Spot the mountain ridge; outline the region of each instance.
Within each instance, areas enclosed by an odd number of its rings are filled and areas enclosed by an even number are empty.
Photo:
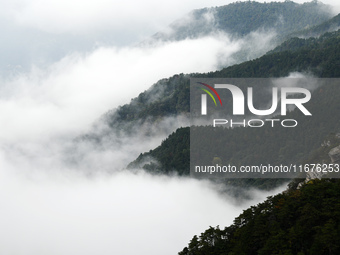
[[[329,6],[317,1],[308,2],[301,4],[296,3],[292,1],[262,3],[254,1],[248,1],[244,2],[235,2],[223,6],[199,9],[192,11],[187,17],[176,21],[170,25],[171,32],[159,32],[154,35],[153,38],[164,40],[182,40],[186,38],[195,38],[206,35],[213,32],[222,31],[237,37],[243,36],[259,29],[277,29],[278,37],[285,37],[293,31],[297,31],[318,24],[331,18],[331,10]]]
[[[290,48],[276,52],[271,52],[259,58],[236,65],[228,67],[218,71],[201,74],[197,73],[188,75],[182,74],[178,74],[169,78],[163,79],[154,84],[151,88],[139,94],[139,96],[131,100],[131,104],[126,104],[108,112],[103,116],[101,121],[107,125],[106,133],[94,132],[88,134],[79,139],[89,139],[99,143],[113,133],[119,134],[118,130],[122,130],[126,133],[137,131],[136,127],[146,124],[156,126],[156,130],[164,127],[156,125],[163,119],[171,116],[188,115],[190,106],[189,79],[191,77],[207,78],[220,77],[277,77],[286,76],[291,72],[298,71],[302,72],[313,73],[320,77],[340,77],[339,69],[335,68],[339,62],[339,31],[313,39],[297,39],[307,41],[313,40],[313,44],[306,43],[299,47],[294,48],[294,51]],[[146,135],[153,135],[150,129]],[[183,173],[186,171],[178,170]]]

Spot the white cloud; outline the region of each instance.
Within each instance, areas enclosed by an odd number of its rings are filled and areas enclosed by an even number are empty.
[[[251,203],[256,203],[269,194],[261,193],[252,200],[237,206],[234,200],[205,182],[174,177],[157,177],[142,173],[135,175],[129,172],[119,172],[140,153],[156,147],[167,135],[163,131],[152,137],[144,137],[142,131],[131,137],[109,137],[100,145],[85,142],[74,145],[71,141],[74,137],[87,129],[103,113],[112,108],[127,102],[159,79],[181,72],[201,72],[213,70],[223,61],[233,61],[229,56],[239,50],[240,41],[231,41],[224,35],[169,43],[162,43],[144,47],[101,47],[86,54],[74,53],[44,69],[34,67],[31,72],[2,80],[0,90],[0,151],[0,200],[3,208],[0,219],[0,248],[6,254],[98,254],[174,254],[182,249],[192,237],[210,226],[223,226],[231,224],[234,217]],[[183,120],[165,119],[161,125],[172,130]]]
[[[234,218],[251,203],[256,203],[264,199],[269,194],[252,192],[253,200],[239,205],[230,197],[226,194],[222,195],[209,183],[200,181],[173,177],[157,177],[141,173],[137,175],[127,172],[116,174],[112,176],[98,175],[91,178],[86,177],[73,171],[66,174],[56,173],[45,175],[41,172],[34,174],[20,175],[9,169],[0,168],[0,198],[2,206],[0,221],[1,226],[0,233],[1,237],[0,241],[1,251],[5,254],[26,255],[43,253],[56,255],[69,254],[126,254],[175,254],[183,248],[194,235],[202,232],[210,226],[220,225],[221,227],[231,224]]]
[[[16,0],[12,1],[0,0],[1,7],[0,12],[0,16],[1,24],[7,23],[16,25],[21,27],[35,29],[49,33],[50,35],[57,34],[66,37],[71,35],[76,36],[65,40],[69,43],[75,42],[79,44],[84,43],[93,44],[94,42],[114,44],[118,45],[135,43],[148,37],[157,32],[162,31],[171,23],[176,20],[185,18],[193,9],[226,5],[234,1],[230,1],[225,2],[218,0],[156,1],[150,0],[144,1],[128,0],[124,1],[114,0],[75,0],[71,1],[61,0],[51,0],[47,1],[39,0]],[[339,12],[339,7],[337,0],[324,0],[323,3],[334,5],[334,12]],[[15,37],[19,38],[21,33],[16,33]],[[303,0],[296,1],[300,3],[306,2]],[[26,40],[26,36],[19,40]],[[42,39],[44,35],[40,35]],[[77,39],[82,38],[78,42]]]
[[[138,31],[149,32],[156,32],[176,19],[181,18],[194,9],[216,6],[225,5],[233,1],[224,2],[217,0],[208,0],[170,1],[154,1],[150,0],[144,1],[128,0],[124,1],[112,0],[75,0],[71,1],[61,0],[51,0],[47,1],[39,0],[22,0],[8,1],[2,0],[0,14],[10,19],[14,20],[20,25],[38,28],[45,31],[55,33],[63,33],[67,32],[76,33],[86,33],[97,30],[114,31],[123,31],[122,28],[128,33],[132,32],[136,34],[145,35],[145,33],[138,33]],[[337,0],[324,0],[323,3],[333,5],[338,5]],[[303,0],[299,0],[295,2],[301,3],[306,2]]]
[[[2,210],[0,220],[0,250],[6,254],[137,254],[174,254],[183,248],[193,235],[202,232],[211,225],[228,225],[239,212],[248,205],[262,200],[267,194],[260,194],[247,204],[237,205],[227,196],[220,196],[219,191],[205,182],[173,177],[156,177],[141,173],[137,175],[119,171],[140,153],[155,147],[165,137],[166,133],[160,133],[151,138],[138,134],[132,137],[111,137],[103,144],[79,143],[77,148],[72,147],[72,139],[83,132],[87,131],[92,123],[108,110],[129,101],[158,80],[179,73],[202,72],[214,70],[219,66],[235,63],[231,56],[246,44],[241,41],[232,41],[225,35],[221,34],[194,40],[187,40],[169,43],[161,43],[143,47],[99,47],[84,53],[71,52],[58,62],[45,66],[35,67],[30,71],[1,79],[0,88],[0,198]],[[138,37],[148,35],[195,8],[226,3],[206,1],[171,1],[167,2],[143,1],[60,1],[22,0],[8,1],[1,0],[0,18],[22,27],[8,43],[29,38],[15,36],[23,31],[39,42],[39,34],[30,35],[28,27],[53,33],[87,34],[104,32],[111,36],[123,37],[128,36]],[[163,124],[175,128],[177,120],[167,119]],[[117,172],[112,175],[104,174],[113,171]]]
[[[18,0],[9,2],[1,0],[3,8],[1,12],[8,18],[14,20],[20,25],[38,28],[42,30],[54,33],[62,33],[66,32],[79,33],[86,33],[97,30],[116,31],[114,30],[122,31],[123,28],[128,34],[133,30],[134,34],[140,31],[156,32],[159,28],[167,25],[174,20],[183,16],[193,9],[225,4],[218,0],[210,1],[205,0],[193,1],[173,1],[163,2],[150,0],[146,1],[126,0],[128,1],[108,0],[75,0],[71,1],[55,0],[44,1],[42,0]]]
[[[9,80],[3,80],[0,89],[1,93],[0,100],[0,121],[7,124],[1,126],[0,138],[5,140],[12,139],[20,139],[24,136],[35,139],[39,137],[54,134],[79,132],[84,130],[97,118],[107,110],[129,102],[129,100],[148,88],[159,79],[172,76],[177,73],[204,72],[216,69],[221,60],[230,62],[229,56],[238,50],[238,42],[231,42],[226,36],[214,37],[209,37],[193,40],[187,40],[170,43],[161,43],[155,46],[141,47],[109,48],[101,47],[88,54],[80,54],[74,53],[45,69],[34,68],[30,73],[21,75]]]

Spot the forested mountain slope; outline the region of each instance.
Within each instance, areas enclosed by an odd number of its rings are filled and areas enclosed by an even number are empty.
[[[136,122],[143,122],[146,120],[153,120],[171,115],[176,115],[189,112],[189,77],[214,78],[233,77],[237,78],[246,77],[283,77],[288,75],[292,72],[304,72],[312,74],[318,77],[340,77],[340,54],[339,40],[340,31],[330,33],[327,33],[319,38],[313,38],[303,39],[293,38],[285,42],[279,46],[271,53],[260,58],[222,69],[223,70],[202,74],[193,74],[187,75],[181,74],[175,75],[170,78],[161,80],[155,84],[148,90],[142,93],[136,98],[132,99],[130,103],[108,112],[104,117],[105,121],[113,128],[116,126],[127,125],[133,126]]]
[[[154,38],[165,40],[179,40],[187,38],[195,38],[219,31],[225,32],[233,36],[238,37],[243,36],[258,30],[275,30],[279,37],[283,38],[294,31],[298,31],[318,24],[331,18],[330,8],[320,2],[315,1],[302,4],[298,4],[291,1],[262,3],[250,1],[232,3],[225,6],[195,10],[186,17],[177,21],[170,25],[170,31],[164,32],[160,32],[154,35]]]
[[[320,118],[305,119],[300,117],[297,111],[290,112],[287,117],[299,120],[299,126],[292,132],[287,133],[282,127],[272,128],[264,128],[258,129],[242,128],[230,130],[230,137],[226,137],[226,144],[230,145],[228,152],[228,161],[236,163],[243,162],[271,161],[278,164],[289,162],[298,162],[307,157],[311,151],[319,146],[325,136],[331,132],[336,132],[340,130],[340,119],[336,117],[340,111],[340,102],[338,98],[340,87],[334,86],[316,89],[313,94],[314,99],[309,102],[307,107]],[[340,31],[326,34],[318,39],[314,39],[314,43],[304,45],[299,49],[287,50],[266,55],[258,59],[237,65],[215,72],[207,74],[195,74],[194,77],[277,77],[287,76],[291,72],[297,71],[309,73],[321,77],[340,77]],[[137,165],[149,170],[167,172],[175,171],[181,174],[188,174],[189,150],[189,128],[179,130],[163,142],[161,146],[142,155],[130,166]],[[178,86],[177,93],[181,92],[189,102],[189,80],[181,75],[183,81],[187,80],[184,86]],[[153,157],[159,165],[146,160]],[[213,158],[214,150],[205,157]],[[177,145],[181,138],[186,145]],[[232,144],[238,144],[237,148]],[[160,111],[158,117],[162,116]],[[307,41],[311,39],[301,39]]]
[[[296,179],[290,182],[287,190],[277,195],[268,197],[264,202],[246,209],[235,219],[233,224],[222,229],[218,226],[210,227],[199,236],[195,235],[186,247],[178,255],[201,255],[242,254],[246,255],[253,254],[292,254],[296,255],[305,254],[326,255],[339,254],[340,250],[339,242],[340,232],[340,179],[312,179],[303,182],[304,179]],[[329,151],[340,146],[340,133],[333,133],[324,138],[324,143],[303,163],[332,163]]]
[[[211,227],[199,236],[194,236],[187,246],[178,255],[190,254],[194,255],[207,254],[335,254],[340,253],[339,240],[340,233],[339,200],[340,180],[334,179],[312,180],[298,189],[296,189],[301,180],[297,179],[290,183],[290,190],[269,198],[263,203],[250,207],[234,220],[234,224],[223,229],[216,227]],[[338,32],[327,33],[318,38],[301,39],[295,38],[289,40],[267,55],[259,59],[241,64],[212,74],[218,78],[222,74],[228,76],[235,72],[240,75],[250,72],[250,75],[283,76],[294,70],[306,72],[322,77],[339,77],[340,37]],[[340,105],[338,97],[340,93],[340,88],[334,87],[329,91],[330,87],[317,89],[312,96],[318,98],[314,105],[313,111],[322,111],[326,116],[323,120],[319,119],[314,123],[306,123],[295,135],[286,137],[284,132],[279,132],[270,138],[280,145],[280,151],[294,151],[296,158],[306,163],[319,163],[330,162],[329,155],[330,149],[339,144],[339,135],[328,135],[326,139],[327,132],[339,132],[339,119]],[[272,147],[266,143],[263,147],[255,149],[249,153],[264,155],[271,158]],[[289,160],[293,159],[294,155],[289,155]],[[262,142],[265,136],[259,136]],[[258,151],[262,149],[269,149],[265,151]],[[286,139],[283,144],[281,139]],[[275,155],[278,160],[280,155]],[[243,136],[238,136],[239,140]],[[241,128],[238,132],[242,132]]]
[[[299,189],[295,189],[301,180],[291,182],[289,191],[269,198],[264,202],[246,210],[234,220],[234,224],[223,229],[210,227],[198,237],[196,235],[179,255],[223,254],[338,254],[340,230],[339,205],[340,188],[338,180],[327,179],[310,181]],[[187,114],[189,110],[189,77],[203,78],[244,77],[284,77],[293,72],[299,72],[317,77],[330,78],[340,77],[340,30],[333,31],[339,16],[316,27],[305,30],[305,38],[292,37],[267,54],[259,58],[213,72],[202,74],[176,75],[153,86],[164,89],[170,84],[166,97],[153,98],[151,90],[142,95],[154,100],[147,105],[136,107],[131,104],[124,107],[124,115],[119,114],[120,110],[107,117],[113,127],[118,124],[148,121],[156,121],[170,115]],[[236,128],[230,131],[230,135],[221,143],[229,146],[227,160],[236,164],[241,161],[246,164],[269,159],[275,164],[290,162],[323,162],[328,155],[329,147],[320,147],[328,134],[340,132],[340,121],[338,117],[340,110],[340,88],[336,86],[318,87],[313,93],[312,98],[307,107],[318,119],[300,118],[298,111],[291,112],[287,117],[298,119],[299,127],[292,133],[285,132],[282,128],[265,128],[254,130],[247,128]],[[189,128],[180,128],[166,139],[155,149],[140,155],[129,167],[141,167],[148,171],[164,174],[175,172],[181,175],[189,174],[190,139]],[[269,187],[275,186],[275,180],[241,180],[242,185]],[[318,38],[307,38],[317,33]],[[207,157],[212,158],[214,154],[213,150]],[[132,100],[137,102],[143,98]],[[117,117],[121,117],[117,123]],[[232,180],[232,184],[238,183]]]
[[[332,18],[318,25],[305,29],[304,30],[295,32],[289,35],[289,37],[298,37],[305,38],[314,37],[318,37],[327,32],[332,32],[337,31],[340,27],[340,13]]]
[[[174,36],[178,40],[188,37],[197,37],[217,30],[226,32],[234,37],[243,36],[261,29],[268,29],[276,32],[280,37],[284,38],[294,32],[328,21],[331,16],[328,7],[317,1],[303,4],[298,4],[290,1],[280,2],[262,3],[247,1],[249,2],[237,2],[225,6],[208,9],[209,8],[194,11],[191,20],[173,25],[171,36]],[[142,123],[147,119],[153,121],[161,116],[176,115],[189,112],[188,87],[189,76],[202,76],[193,74],[188,75],[178,74],[168,78],[162,79],[156,83],[149,89],[143,92],[136,98],[132,99],[130,103],[109,111],[103,118],[112,128],[121,127],[122,124],[132,126],[137,122]],[[281,75],[276,73],[270,72],[266,75],[262,70],[249,72],[245,69],[241,75],[236,69],[244,69],[244,65],[242,66],[237,66],[210,74],[202,74],[203,76],[226,77],[225,75],[237,77],[264,77]],[[210,20],[209,26],[204,32],[205,27],[201,24],[206,18]],[[167,36],[169,35],[160,33],[156,36]],[[273,41],[273,48],[276,46]],[[291,71],[298,71],[291,68]],[[236,53],[242,55],[242,52]],[[287,74],[287,71],[282,73]]]
[[[281,77],[286,76],[293,72],[304,72],[320,77],[340,77],[340,42],[339,31],[331,33],[327,33],[318,38],[300,39],[296,38],[289,40],[281,45],[274,51],[259,58],[213,72],[202,74],[197,73],[188,75],[180,74],[159,81],[148,90],[143,92],[136,98],[132,99],[130,103],[110,111],[102,117],[102,122],[108,126],[107,133],[97,132],[90,133],[80,139],[91,139],[99,143],[103,140],[107,139],[106,135],[134,132],[140,132],[140,127],[145,123],[158,127],[157,124],[168,117],[181,115],[188,116],[189,112],[189,77],[216,78],[228,77]],[[182,129],[172,135],[158,148],[142,155],[129,167],[140,166],[148,170],[166,173],[173,171],[183,174],[188,174],[189,150],[188,129]],[[300,160],[319,145],[321,138],[331,132],[336,131],[338,124],[334,118],[330,118],[331,122],[325,122],[321,127],[317,125],[312,127],[313,132],[321,132],[320,135],[306,142],[301,143],[299,139],[286,139],[279,150],[272,147],[269,156],[284,162],[289,155],[294,155],[295,160]],[[238,162],[243,157],[239,150],[234,150],[229,159]],[[297,134],[303,132],[303,125],[309,125],[302,123],[300,132],[296,132],[296,137],[302,138]],[[255,144],[256,140],[250,136],[247,141]],[[333,96],[339,92],[329,90],[325,90]],[[246,149],[245,153],[252,155],[251,147]],[[264,134],[256,134],[257,139],[263,139]],[[271,135],[276,136],[279,131],[271,130]],[[150,156],[157,161],[150,164]],[[234,131],[240,136],[244,136],[241,131]],[[264,151],[256,145],[254,148],[260,151]],[[250,162],[253,157],[247,157]],[[330,113],[337,109],[330,109]],[[146,135],[153,135],[151,131]],[[297,44],[291,43],[299,40]],[[313,106],[318,111],[317,106]],[[289,152],[292,147],[293,151]]]
[[[211,227],[204,232],[199,236],[194,236],[187,246],[182,251],[177,254],[182,255],[230,255],[234,254],[243,255],[301,254],[320,255],[340,254],[340,230],[339,226],[340,222],[340,179],[334,179],[332,180],[326,179],[324,180],[313,180],[303,186],[298,190],[292,189],[286,192],[270,197],[264,202],[243,211],[243,213],[235,219],[232,225],[221,229],[218,227]]]

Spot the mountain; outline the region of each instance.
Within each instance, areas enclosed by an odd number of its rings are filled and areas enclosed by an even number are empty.
[[[207,229],[199,236],[195,235],[184,249],[178,255],[229,254],[259,254],[263,255],[280,254],[339,254],[340,250],[339,242],[340,232],[340,204],[339,200],[340,192],[340,180],[336,178],[309,178],[313,173],[307,173],[307,180],[304,174],[290,182],[287,190],[277,195],[268,197],[264,202],[246,209],[235,219],[233,224],[222,229],[218,226]],[[313,151],[311,155],[303,164],[338,164],[340,157],[340,133],[332,133],[327,136],[319,148]]]
[[[201,36],[206,33],[210,33],[217,30],[227,32],[236,37],[246,35],[259,29],[267,29],[274,30],[278,29],[277,32],[282,37],[297,30],[317,24],[329,19],[330,15],[326,6],[316,2],[306,3],[302,5],[287,1],[282,3],[259,3],[258,2],[239,2],[220,7],[197,10],[193,12],[194,20],[188,24],[185,22],[175,30],[176,40],[192,37],[191,33],[197,30],[204,29],[198,21],[208,13],[214,13],[212,19],[217,20],[204,34],[202,31],[195,33],[195,37]],[[179,89],[188,85],[188,75],[179,74],[167,79],[163,79],[154,84],[149,90],[143,92],[136,98],[132,99],[131,103],[109,111],[104,118],[108,121],[111,128],[118,123],[140,120],[143,121],[149,117],[153,118],[158,116],[176,114],[189,111],[188,95]],[[280,23],[274,21],[280,18]],[[195,26],[198,28],[191,28]]]
[[[331,132],[336,132],[340,130],[340,123],[338,119],[333,117],[338,115],[340,104],[337,96],[340,92],[340,88],[336,86],[328,86],[313,91],[313,100],[309,102],[307,107],[319,118],[307,119],[302,117],[295,111],[288,114],[287,118],[298,119],[299,125],[294,132],[286,132],[280,127],[275,128],[247,129],[242,128],[230,130],[230,135],[220,144],[229,144],[231,149],[227,151],[229,162],[237,163],[242,161],[243,163],[261,161],[267,162],[269,158],[277,164],[300,161],[309,156],[310,152],[321,144],[324,136]],[[340,31],[331,33],[327,33],[318,39],[314,38],[312,44],[302,44],[300,48],[294,47],[290,50],[275,52],[266,55],[258,59],[230,67],[219,71],[206,74],[193,74],[192,77],[210,78],[215,77],[281,77],[286,76],[291,72],[297,71],[309,73],[322,77],[340,77],[340,70],[336,67],[340,66]],[[175,171],[181,174],[189,174],[187,164],[182,163],[185,156],[189,162],[189,141],[186,137],[180,146],[178,143],[180,138],[189,136],[189,128],[178,130],[167,139],[156,149],[140,155],[129,167],[138,166],[150,170],[162,169],[164,173]],[[181,76],[184,86],[179,86],[176,94],[182,93],[189,102],[189,81],[184,83],[185,76]],[[152,164],[144,158],[154,158],[159,165]],[[213,150],[205,155],[208,160],[214,156]],[[167,100],[162,102],[163,106],[172,103]],[[209,135],[201,138],[209,140]],[[308,41],[312,39],[298,39]],[[237,148],[232,144],[238,144]],[[163,116],[159,113],[158,117]]]
[[[262,203],[244,210],[242,214],[235,219],[233,224],[223,229],[216,227],[211,227],[197,237],[196,234],[189,243],[178,255],[234,254],[247,255],[257,254],[261,255],[284,254],[340,254],[340,230],[339,226],[340,220],[340,179],[325,179],[323,180],[314,180],[304,185],[299,189],[292,189],[269,198]]]
[[[189,86],[189,75],[180,74],[179,75],[175,75],[167,79],[163,79],[154,84],[150,89],[139,94],[139,96],[131,100],[130,104],[123,105],[116,109],[111,110],[103,116],[104,121],[113,129],[117,127],[119,128],[128,126],[129,127],[134,126],[137,122],[142,123],[146,121],[151,121],[155,122],[158,118],[165,116],[178,115],[184,113],[188,114],[190,109],[188,92]]]
[[[145,136],[153,136],[154,129],[140,128],[146,125],[153,125],[157,131],[165,127],[159,124],[165,119],[176,116],[189,116],[189,77],[203,78],[244,77],[285,77],[294,72],[298,72],[317,77],[330,78],[340,77],[340,30],[333,31],[338,16],[327,21],[319,20],[312,24],[320,24],[314,27],[310,24],[299,25],[299,15],[303,10],[297,4],[287,1],[281,4],[236,3],[225,7],[232,20],[225,19],[225,27],[221,25],[223,8],[216,10],[214,16],[209,16],[212,10],[197,10],[193,15],[198,22],[201,16],[211,21],[214,27],[241,37],[255,29],[268,28],[262,24],[281,24],[276,21],[283,12],[275,12],[275,20],[269,15],[259,15],[266,11],[261,7],[278,6],[289,8],[293,6],[299,10],[292,19],[292,23],[281,27],[282,34],[288,39],[281,44],[273,46],[268,53],[258,58],[208,73],[180,74],[159,81],[135,98],[130,103],[110,111],[102,117],[101,121],[107,125],[105,132],[93,132],[80,139],[91,139],[99,143],[110,135],[128,134],[134,132],[145,132]],[[234,220],[234,224],[223,229],[210,227],[198,237],[194,236],[188,245],[178,254],[182,255],[225,254],[339,254],[340,219],[339,212],[340,181],[336,179],[312,180],[302,184],[303,179],[294,179],[290,184],[288,190],[246,210]],[[299,126],[289,133],[280,127],[259,129],[239,128],[232,129],[220,144],[227,145],[227,154],[222,156],[227,162],[251,164],[255,162],[270,160],[275,164],[298,162],[300,163],[327,162],[328,151],[337,144],[328,143],[328,134],[340,132],[340,121],[338,117],[340,109],[340,102],[338,98],[340,87],[334,86],[318,87],[313,92],[313,100],[309,101],[307,107],[317,118],[302,118],[296,109],[286,116],[298,120]],[[142,168],[155,174],[168,174],[189,175],[190,134],[188,127],[182,127],[171,133],[157,148],[140,154],[138,158],[129,164],[129,168]],[[194,23],[174,25],[174,33],[167,35],[159,34],[155,36],[166,40],[176,40],[201,36],[210,32],[209,26],[195,27]],[[227,183],[244,187],[272,188],[285,180],[267,179],[241,179],[239,180],[223,180]],[[211,160],[214,156],[214,150],[206,154],[206,160]],[[236,23],[229,26],[235,19],[244,22],[239,28]],[[257,6],[247,17],[246,13],[252,5]],[[318,5],[316,0],[305,7]],[[261,24],[261,17],[268,20]],[[316,33],[318,37],[308,37]],[[202,136],[202,140],[210,138]],[[291,37],[296,32],[297,37]],[[291,30],[297,28],[298,32]]]
[[[167,31],[155,34],[153,38],[164,40],[182,40],[188,38],[195,38],[208,35],[220,31],[227,33],[235,37],[241,37],[258,30],[275,30],[279,37],[282,38],[294,31],[298,31],[318,24],[331,18],[330,7],[316,1],[302,4],[298,4],[291,1],[279,2],[261,3],[253,1],[231,3],[225,6],[195,10],[186,17],[171,24]]]
[[[285,53],[281,56],[271,54],[267,54],[267,60],[261,58],[246,62],[240,65],[235,65],[230,68],[225,68],[219,71],[213,72],[206,74],[178,74],[169,78],[163,79],[154,84],[148,90],[143,92],[137,97],[132,99],[130,103],[109,111],[103,116],[102,120],[107,123],[112,130],[123,127],[129,129],[137,124],[145,123],[146,120],[154,122],[165,116],[184,114],[189,113],[189,77],[272,77],[287,76],[289,72],[307,70],[309,67],[314,74],[321,77],[333,77],[337,74],[330,74],[326,73],[327,68],[317,59],[308,67],[300,66],[292,51],[292,44],[287,41],[278,48],[274,49],[272,53],[282,51],[288,46],[290,52]],[[242,22],[242,27],[247,27],[248,31],[238,32],[242,34],[252,31],[249,25],[256,15],[267,10],[277,10],[273,13],[284,13],[294,7],[294,15],[290,14],[290,20],[294,20],[298,18],[301,11],[305,12],[310,11],[323,13],[322,17],[316,16],[308,16],[310,20],[297,28],[309,26],[325,19],[328,14],[324,11],[325,6],[319,4],[314,2],[301,5],[291,2],[262,4],[254,2],[239,2],[222,7],[217,7],[219,15],[219,25],[215,24],[214,27],[222,27],[222,20],[228,20],[227,24],[223,27],[225,31],[229,26],[234,29],[232,33],[236,35],[238,30],[234,26],[228,25],[235,16],[243,17]],[[257,27],[266,25],[266,27],[273,25],[272,19],[264,15]],[[301,43],[306,44],[305,39],[294,38],[292,41],[301,40],[295,47],[300,49],[301,54],[306,54],[299,48]],[[255,16],[249,15],[245,15],[253,8]],[[291,32],[294,26],[288,26],[284,29]],[[322,58],[334,56],[333,54],[327,54]],[[268,64],[274,67],[262,67],[259,65],[266,65]],[[206,9],[196,11],[197,13],[206,12]],[[320,49],[316,49],[319,54],[323,54]],[[338,72],[332,67],[331,72]],[[321,67],[324,73],[319,72]],[[328,59],[323,62],[331,62]],[[287,61],[292,62],[287,65]]]
[[[340,27],[340,14],[339,14],[334,17],[320,24],[301,31],[296,32],[292,33],[289,37],[300,37],[305,38],[314,37],[318,37],[323,34],[327,32],[332,32],[337,31]]]
[[[338,36],[338,31],[340,27],[340,14],[334,18],[330,20],[333,22],[326,22],[321,25],[311,29],[301,32],[300,35],[307,34],[305,33],[317,34],[316,37],[307,36],[309,37],[293,37],[287,40],[283,43],[267,53],[268,54],[279,52],[289,51],[293,52],[297,50],[308,49],[320,47],[327,47],[326,43],[329,43],[329,39]],[[324,28],[326,32],[321,34],[320,28]],[[336,31],[330,31],[334,28],[338,28]],[[337,21],[335,22],[332,21]]]
[[[144,136],[151,136],[164,128],[168,132],[168,127],[160,124],[164,120],[170,117],[182,116],[187,119],[189,112],[189,77],[199,78],[230,77],[282,77],[287,76],[292,72],[304,72],[312,74],[318,77],[339,77],[340,72],[337,67],[340,63],[339,31],[324,34],[318,38],[309,38],[305,39],[293,38],[288,40],[269,53],[259,58],[213,72],[202,74],[197,73],[188,75],[178,74],[166,79],[160,80],[149,89],[140,94],[137,98],[132,99],[130,103],[109,111],[100,119],[107,127],[104,132],[95,130],[80,138],[94,141],[99,144],[104,140],[108,140],[113,135],[118,136],[122,133],[127,134],[134,132],[145,132]],[[188,138],[188,129],[183,128],[173,134],[156,149],[140,155],[137,160],[131,163],[129,167],[139,166],[150,171],[168,173],[174,170],[180,174],[188,174],[187,163],[184,159],[188,157],[189,142]],[[280,153],[276,149],[271,150],[271,156],[282,161],[287,160],[289,156],[297,152],[299,156],[294,156],[296,160],[302,159],[321,142],[321,136],[308,142],[301,143],[299,139],[285,139],[287,144],[280,148]],[[246,6],[245,9],[256,6],[253,11],[257,14],[257,8],[275,6],[279,9],[294,6],[299,9],[300,5],[290,2],[286,2],[282,5],[270,4],[259,4],[252,2],[229,5],[223,8],[234,8],[233,16],[237,6]],[[335,118],[319,131],[316,124],[314,131],[321,132],[323,136],[330,132],[337,131],[338,124]],[[240,161],[240,150],[233,150],[232,160]],[[336,17],[324,23],[334,24]],[[339,92],[329,91],[331,98]],[[281,131],[272,131],[272,136],[276,136]],[[307,6],[315,7],[319,5],[314,2]],[[255,155],[249,147],[246,153]],[[256,137],[263,139],[264,134],[257,134]],[[150,157],[155,158],[154,162],[150,164]],[[289,43],[298,40],[298,44]],[[235,131],[241,136],[242,131]],[[176,145],[182,139],[181,145]],[[315,108],[317,112],[317,106],[310,106]],[[254,148],[259,149],[256,145]]]
[[[190,167],[190,133],[188,127],[184,128],[179,128],[163,141],[160,146],[146,153],[141,153],[137,159],[129,164],[128,167],[129,169],[138,168],[142,168],[153,173],[168,174],[174,171],[180,175],[188,175]]]
[[[280,254],[339,254],[340,250],[339,242],[340,232],[340,204],[339,200],[340,192],[340,180],[335,178],[313,179],[309,178],[304,181],[305,176],[302,178],[293,180],[286,191],[274,196],[270,196],[264,202],[246,209],[235,219],[233,224],[222,229],[218,226],[207,229],[199,236],[195,235],[184,249],[178,255],[229,254],[259,254],[263,255]],[[339,163],[340,153],[340,133],[334,133],[328,135],[319,148],[312,153],[311,157],[303,163],[310,164],[324,164]],[[335,151],[336,155],[329,152]]]

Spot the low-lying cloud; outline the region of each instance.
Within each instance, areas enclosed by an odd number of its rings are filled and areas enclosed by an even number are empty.
[[[124,1],[100,0],[88,0],[84,1],[76,0],[72,1],[52,0],[47,3],[40,0],[18,0],[16,1],[1,1],[0,17],[2,16],[20,26],[37,29],[54,34],[79,34],[102,35],[103,33],[115,35],[117,41],[121,40],[125,41],[132,37],[135,42],[142,37],[148,36],[160,30],[176,19],[181,18],[193,9],[208,7],[224,4],[217,0],[175,1],[162,2],[154,1],[142,1],[128,0]],[[118,38],[118,33],[121,38]]]
[[[215,70],[222,66],[227,66],[236,62],[234,55],[242,49],[246,44],[244,40],[231,40],[226,34],[215,34],[214,36],[171,42],[158,42],[149,46],[129,47],[101,47],[89,53],[75,53],[65,56],[62,60],[43,68],[33,67],[30,72],[26,72],[2,79],[0,87],[0,122],[6,124],[1,126],[0,140],[40,139],[51,134],[59,136],[65,134],[74,135],[78,132],[84,132],[88,126],[107,110],[128,102],[139,93],[147,89],[159,79],[169,77],[177,73],[205,72]],[[258,41],[260,46],[271,41],[272,36],[267,36],[265,40]],[[256,44],[252,44],[256,49]]]
[[[153,176],[137,170],[138,174],[121,170],[141,153],[156,147],[175,128],[185,124],[186,119],[180,116],[164,119],[159,124],[161,133],[154,129],[152,138],[145,135],[143,131],[151,128],[146,126],[140,128],[137,134],[117,136],[114,132],[103,139],[99,144],[86,140],[75,142],[75,138],[91,130],[91,125],[107,111],[126,103],[160,79],[169,77],[177,73],[206,72],[238,62],[232,57],[245,45],[241,39],[233,40],[226,35],[217,33],[206,37],[170,42],[158,42],[145,46],[117,47],[101,46],[86,52],[72,52],[53,64],[33,67],[29,71],[1,77],[0,91],[0,201],[2,206],[0,221],[0,252],[6,254],[141,254],[174,254],[183,248],[194,234],[200,233],[211,225],[228,225],[246,206],[264,199],[267,193],[256,193],[252,200],[239,204],[232,198],[207,182],[186,178]]]
[[[128,103],[130,99],[148,88],[159,79],[172,76],[177,73],[203,72],[214,70],[223,58],[227,62],[230,55],[239,49],[237,43],[229,42],[226,37],[206,37],[201,39],[191,40],[186,40],[170,43],[162,43],[148,47],[134,47],[130,48],[102,47],[87,54],[81,54],[75,53],[65,57],[60,61],[46,68],[33,68],[31,72],[18,75],[13,78],[2,80],[0,87],[0,121],[7,124],[1,126],[1,132],[0,136],[2,140],[20,139],[24,136],[36,138],[53,133],[72,133],[86,129],[88,125],[106,111],[124,103]]]
[[[63,0],[51,0],[47,3],[41,0],[27,0],[7,1],[1,0],[1,6],[0,15],[16,22],[18,25],[35,28],[52,33],[71,33],[80,34],[89,33],[93,34],[96,31],[118,34],[124,32],[130,36],[144,36],[148,33],[157,32],[173,21],[187,15],[191,10],[201,8],[225,5],[233,1],[222,2],[217,0],[208,0],[172,1],[162,2],[149,0],[145,1],[125,0],[127,1],[97,0],[87,0],[85,1],[75,0],[71,2]],[[338,5],[337,0],[323,0],[324,4]],[[294,1],[300,3],[306,2],[303,0]]]
[[[233,198],[225,194],[221,194],[210,183],[184,178],[153,176],[140,172],[136,174],[129,172],[124,172],[111,175],[99,175],[88,177],[74,171],[64,172],[26,174],[29,169],[20,169],[21,175],[14,169],[4,167],[2,158],[0,185],[1,215],[0,219],[1,229],[0,249],[2,254],[53,254],[57,255],[70,254],[155,254],[175,254],[182,249],[193,236],[200,233],[210,226],[225,226],[231,224],[235,216],[252,203],[256,203],[264,199],[270,193],[252,193],[253,200],[242,204],[237,204]]]

